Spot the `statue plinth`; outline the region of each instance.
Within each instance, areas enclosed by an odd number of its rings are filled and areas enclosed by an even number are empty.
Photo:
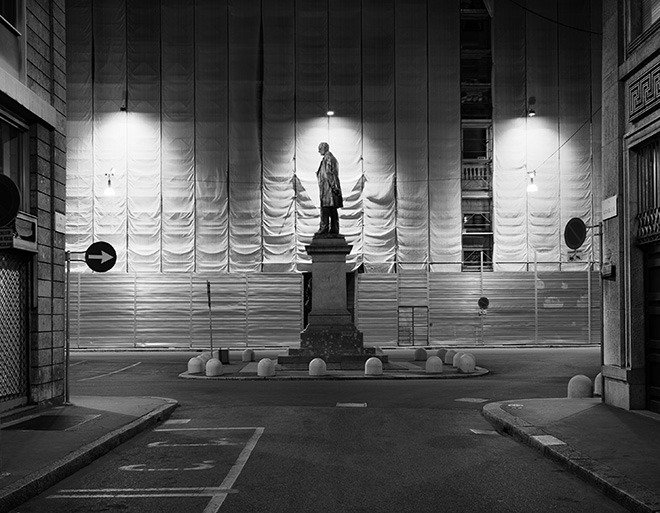
[[[362,368],[369,357],[377,356],[386,364],[388,356],[376,354],[375,348],[363,348],[363,334],[354,325],[346,303],[346,258],[352,248],[342,235],[315,237],[310,245],[306,245],[306,250],[312,259],[312,309],[308,315],[308,325],[301,334],[300,348],[290,349],[288,355],[279,357],[278,362],[286,368],[305,368],[314,357],[322,358],[330,368],[338,366],[343,369],[353,369]]]

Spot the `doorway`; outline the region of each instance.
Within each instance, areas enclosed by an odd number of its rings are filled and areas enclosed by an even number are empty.
[[[647,409],[660,414],[660,244],[655,244],[647,250],[645,257],[645,306],[646,330],[645,341],[646,371]]]

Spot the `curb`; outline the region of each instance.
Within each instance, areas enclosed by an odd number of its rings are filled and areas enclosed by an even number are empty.
[[[642,485],[635,482],[611,468],[585,455],[538,427],[503,410],[501,405],[516,402],[512,401],[488,403],[482,408],[482,414],[497,430],[534,449],[596,487],[604,494],[631,511],[638,513],[655,513],[660,512],[660,495]]]
[[[70,453],[64,457],[32,473],[0,490],[0,511],[7,511],[18,506],[86,466],[96,459],[106,454],[119,445],[146,429],[168,418],[178,406],[178,402],[172,399],[163,398],[167,403],[119,428],[80,448]]]

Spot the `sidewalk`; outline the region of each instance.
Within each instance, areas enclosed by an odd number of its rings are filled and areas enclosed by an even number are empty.
[[[167,418],[178,405],[176,401],[164,398],[144,397],[96,397],[80,396],[71,398],[71,405],[46,408],[27,407],[11,413],[12,417],[2,419],[2,428],[0,432],[0,512],[8,511],[42,492],[59,481],[74,473],[143,430]]]
[[[483,409],[483,415],[499,430],[532,447],[600,489],[607,495],[633,512],[660,512],[660,415],[643,411],[628,411],[603,404],[599,398],[587,399],[560,399],[533,399],[513,400],[487,404]]]

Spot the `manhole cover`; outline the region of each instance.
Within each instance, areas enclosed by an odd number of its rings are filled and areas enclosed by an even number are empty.
[[[53,431],[62,431],[67,430],[100,416],[99,414],[75,415],[51,415],[45,414],[2,428],[8,430],[30,430]]]

